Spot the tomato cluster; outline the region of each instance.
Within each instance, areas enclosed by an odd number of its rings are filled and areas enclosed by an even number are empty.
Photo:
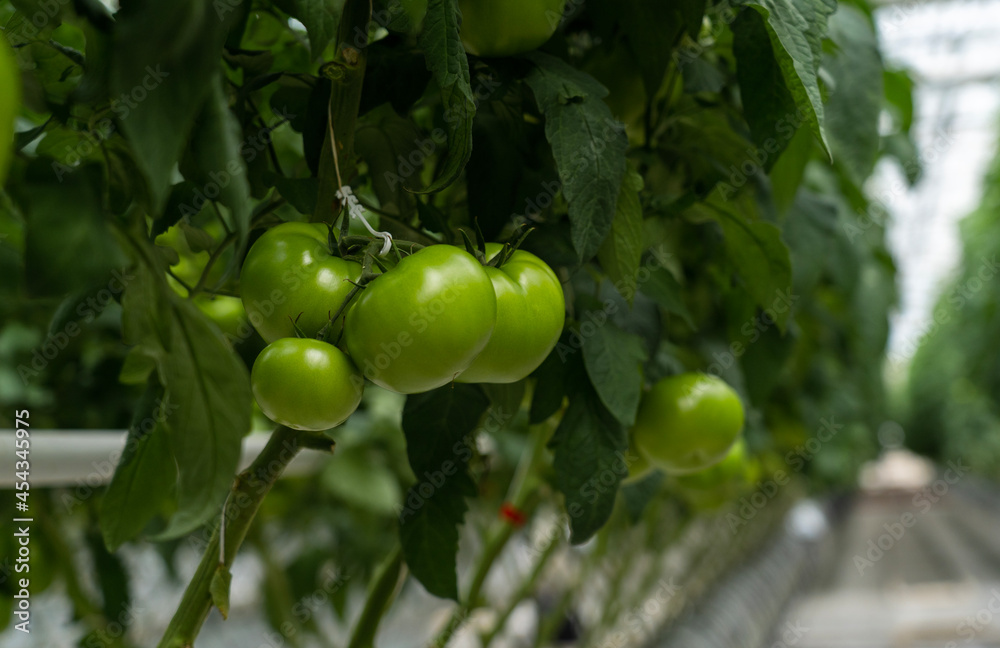
[[[554,347],[563,328],[565,312],[561,283],[553,271],[534,254],[491,243],[476,255],[452,245],[431,245],[406,256],[380,274],[367,275],[360,264],[331,252],[334,242],[323,225],[287,223],[269,230],[251,247],[243,266],[240,293],[250,321],[270,344],[256,360],[251,375],[253,393],[262,411],[274,421],[297,429],[324,430],[340,424],[359,405],[365,378],[386,389],[405,394],[424,392],[455,381],[505,383],[521,380],[537,368]]]

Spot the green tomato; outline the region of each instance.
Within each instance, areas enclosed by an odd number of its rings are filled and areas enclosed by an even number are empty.
[[[495,328],[486,347],[467,369],[457,378],[457,382],[474,383],[510,383],[523,379],[538,367],[556,345],[564,324],[565,314],[564,296],[560,281],[551,268],[535,255],[518,249],[501,268],[488,267],[484,268],[492,281],[497,303],[497,319]],[[490,243],[486,247],[486,257],[491,260],[502,250],[502,244]]]
[[[524,53],[538,48],[552,36],[562,18],[565,0],[458,0],[462,16],[461,37],[467,52],[481,57],[502,57]]]
[[[352,288],[351,281],[357,281],[362,273],[360,264],[334,256],[328,250],[326,225],[317,223],[284,223],[269,230],[255,242],[245,259],[241,275],[240,290],[245,309],[250,321],[267,342],[296,335],[294,320],[305,337],[314,337],[340,307]],[[333,327],[332,335],[338,335],[343,322],[342,315]]]
[[[18,112],[21,100],[21,87],[20,72],[14,55],[5,39],[0,38],[0,185],[4,183],[13,151],[13,138],[15,119]]]
[[[497,319],[497,302],[490,277],[478,260],[463,250],[450,245],[433,245],[404,258],[395,267],[370,282],[348,310],[344,334],[345,343],[352,358],[368,379],[389,390],[405,394],[423,392],[445,385],[470,366],[489,341]]]
[[[231,343],[235,343],[250,335],[249,324],[243,304],[240,298],[220,295],[197,294],[193,300],[195,305],[213,321]]]
[[[722,460],[738,437],[744,423],[744,409],[736,392],[718,377],[699,373],[686,373],[662,379],[643,397],[632,433],[637,446],[654,465],[671,474],[684,474],[702,470]]]
[[[314,339],[283,338],[267,346],[255,360],[251,374],[251,384],[254,397],[262,412],[274,422],[299,430],[319,431],[335,427],[347,419],[357,408],[362,397],[364,381],[357,369],[348,357],[333,345]]]
[[[746,484],[749,473],[749,462],[744,440],[740,437],[731,447],[722,460],[717,463],[702,470],[676,477],[677,484],[683,488],[693,490],[710,490],[732,486],[741,486]]]
[[[637,482],[643,479],[651,473],[655,468],[644,454],[637,449],[635,441],[630,433],[629,438],[629,449],[634,458],[628,465],[628,474],[622,481],[623,485]]]
[[[751,462],[748,457],[744,440],[741,438],[736,441],[722,460],[716,464],[700,471],[675,477],[675,483],[679,488],[679,494],[694,511],[713,511],[738,500],[740,496],[746,492],[752,482]]]

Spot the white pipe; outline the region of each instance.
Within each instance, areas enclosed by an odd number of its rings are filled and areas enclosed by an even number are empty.
[[[125,430],[30,430],[29,480],[32,487],[76,487],[85,485],[92,488],[109,483],[120,457],[126,437]],[[21,459],[15,455],[15,430],[0,430],[0,490],[13,488],[16,478],[15,462]],[[266,433],[253,433],[243,439],[240,469],[247,467],[263,448],[270,435]],[[303,453],[296,457],[283,474],[303,474],[315,469],[323,457],[318,453]]]

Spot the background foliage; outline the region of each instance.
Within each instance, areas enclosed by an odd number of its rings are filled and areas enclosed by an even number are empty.
[[[40,546],[48,579],[64,579],[76,613],[92,634],[115,618],[128,596],[126,568],[113,550],[127,542],[156,539],[166,562],[217,513],[235,474],[240,441],[255,425],[246,370],[261,345],[252,335],[238,336],[235,351],[197,300],[208,294],[237,294],[241,257],[265,228],[286,220],[334,221],[336,210],[326,114],[349,152],[339,169],[382,227],[410,241],[456,242],[459,229],[477,225],[488,239],[502,239],[527,222],[536,229],[524,246],[550,263],[564,281],[569,317],[561,343],[531,379],[509,387],[455,386],[404,399],[370,388],[360,411],[336,431],[337,453],[309,475],[279,482],[248,541],[265,565],[267,621],[320,635],[316,625],[288,618],[289,602],[315,588],[323,565],[349,566],[353,577],[331,600],[339,616],[350,591],[360,592],[399,539],[409,571],[429,593],[460,601],[460,612],[480,603],[454,575],[461,536],[484,541],[483,570],[517,530],[491,519],[510,500],[524,510],[566,510],[570,543],[626,532],[634,524],[688,519],[700,510],[661,474],[622,489],[616,464],[646,384],[684,370],[718,373],[739,392],[748,413],[746,436],[762,482],[782,470],[795,478],[794,492],[851,487],[857,468],[878,451],[873,432],[886,416],[881,364],[895,291],[893,262],[884,241],[885,210],[867,199],[863,185],[880,157],[895,158],[914,181],[911,83],[903,71],[885,69],[867,3],[826,0],[768,0],[744,2],[570,2],[555,36],[538,51],[501,60],[467,57],[458,41],[459,21],[453,0],[430,0],[422,27],[407,22],[403,3],[378,1],[353,55],[337,44],[353,42],[360,4],[319,0],[124,3],[114,14],[97,1],[0,2],[0,23],[21,67],[25,98],[17,129],[15,162],[0,198],[0,291],[0,423],[10,428],[15,407],[30,407],[35,428],[131,428],[131,450],[107,493],[56,506],[67,493],[52,492],[50,529],[75,524],[96,575],[100,604],[80,591],[67,540],[52,532]],[[460,445],[463,471],[418,507],[419,486]],[[992,385],[986,371],[967,381],[954,398],[975,399]],[[270,550],[278,536],[296,548],[278,558]],[[155,414],[165,398],[177,410],[165,421]],[[733,502],[756,486],[752,481],[722,499]],[[969,302],[990,309],[987,290]],[[610,469],[613,482],[588,489]],[[939,415],[945,402],[921,399]],[[997,425],[987,405],[975,410]]]

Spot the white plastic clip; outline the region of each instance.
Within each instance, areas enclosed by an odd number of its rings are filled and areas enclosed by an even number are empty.
[[[367,220],[364,215],[364,210],[357,198],[353,193],[351,187],[345,185],[338,189],[336,195],[339,200],[347,205],[348,211],[351,218],[360,220],[363,225],[372,236],[383,239],[384,243],[379,253],[380,256],[385,256],[391,248],[392,236],[389,232],[381,231],[376,231]]]

